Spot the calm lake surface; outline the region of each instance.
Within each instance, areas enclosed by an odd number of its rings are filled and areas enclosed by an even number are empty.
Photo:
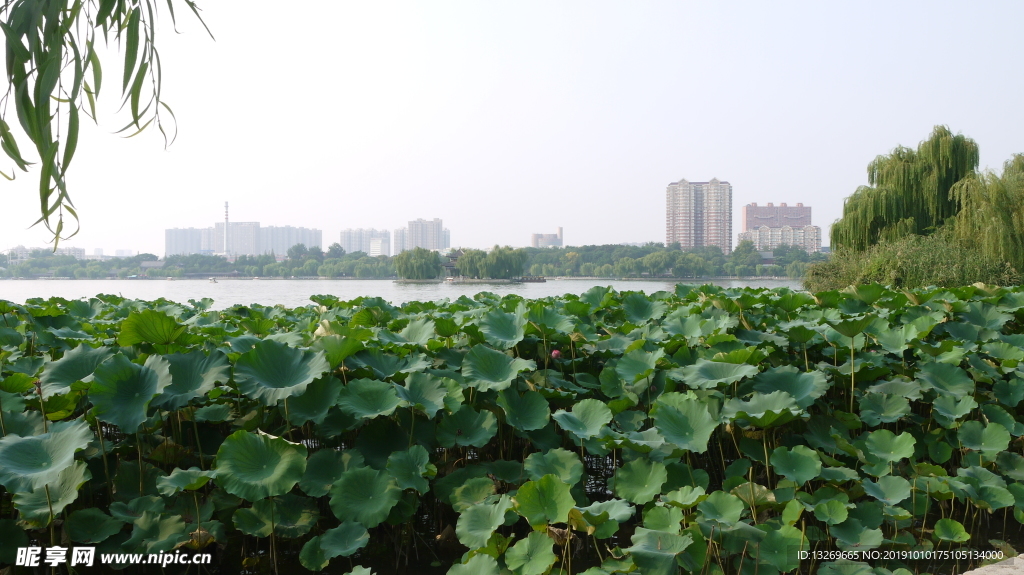
[[[446,298],[453,300],[462,295],[472,296],[482,290],[502,295],[516,293],[528,299],[567,294],[581,294],[596,285],[610,286],[619,291],[642,291],[649,294],[660,290],[673,290],[677,282],[648,280],[604,280],[582,279],[549,280],[544,283],[503,284],[401,284],[388,280],[245,280],[222,279],[217,284],[204,280],[178,280],[173,281],[159,280],[0,280],[0,299],[20,303],[35,297],[47,298],[56,296],[68,299],[88,298],[100,294],[118,294],[127,298],[146,300],[162,298],[181,303],[206,297],[214,299],[214,309],[224,309],[237,304],[283,305],[289,307],[310,305],[309,295],[330,294],[347,301],[362,296],[379,296],[394,304],[416,301],[433,301]],[[698,284],[712,283],[724,287],[785,287],[802,290],[799,280],[759,279],[755,280],[701,280]]]

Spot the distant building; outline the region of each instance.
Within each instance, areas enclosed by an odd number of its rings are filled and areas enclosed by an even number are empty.
[[[340,237],[340,244],[347,253],[362,252],[372,255],[391,255],[391,234],[388,230],[384,230],[357,228],[359,229],[347,229],[342,231]],[[378,243],[377,254],[372,254],[374,240]]]
[[[750,231],[765,226],[772,228],[780,228],[786,225],[794,228],[812,225],[811,212],[811,207],[798,203],[794,206],[788,206],[785,202],[777,205],[770,203],[761,207],[755,202],[742,207],[743,231]]]
[[[442,219],[436,218],[432,220],[417,219],[409,222],[408,227],[396,229],[394,233],[395,251],[396,255],[404,251],[413,249],[417,247],[433,250],[440,250],[450,247],[450,231],[444,228]]]
[[[66,247],[58,248],[54,251],[48,247],[27,248],[22,244],[7,250],[10,262],[13,264],[32,259],[33,252],[40,252],[51,253],[62,256],[71,256],[78,260],[82,260],[86,259],[86,251],[84,248]]]
[[[744,229],[739,235],[739,241],[752,241],[758,251],[773,251],[782,245],[797,247],[809,253],[821,251],[821,227],[812,225],[811,207],[798,203],[794,206],[788,206],[785,202],[778,205],[771,203],[759,207],[755,202],[742,207],[742,217]]]
[[[267,226],[259,229],[259,252],[263,254],[274,254],[279,257],[287,254],[288,249],[298,244],[303,244],[308,248],[316,247],[323,249],[322,230],[288,226]]]
[[[563,228],[559,226],[557,234],[531,234],[531,246],[535,248],[556,247],[563,247]]]
[[[115,257],[131,257],[135,255],[132,250],[126,250],[120,249],[115,251]]]
[[[683,249],[715,245],[720,247],[725,254],[732,251],[732,185],[714,178],[707,182],[690,182],[685,179],[669,184],[666,191],[666,246],[678,242]]]

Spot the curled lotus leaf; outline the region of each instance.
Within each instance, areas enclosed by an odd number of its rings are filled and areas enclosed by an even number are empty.
[[[8,435],[0,440],[0,483],[12,493],[31,491],[42,487],[57,480],[58,475],[73,464],[75,452],[86,448],[93,436],[89,426],[81,420],[66,422],[59,422],[52,424],[48,433],[27,437]]]
[[[525,538],[517,542],[505,552],[505,561],[508,568],[516,575],[541,575],[547,572],[557,559],[556,555],[552,550],[555,541],[544,532],[533,531]]]
[[[251,398],[259,400],[265,405],[274,405],[283,399],[303,393],[308,385],[328,371],[330,366],[326,359],[324,352],[292,347],[274,340],[260,340],[248,351],[240,356],[235,365],[235,381],[240,392]]]
[[[94,507],[84,509],[78,509],[69,515],[65,524],[65,529],[70,540],[79,543],[100,543],[116,533],[120,532],[125,523]]]
[[[571,411],[558,410],[551,416],[562,429],[570,433],[580,440],[589,439],[598,435],[601,429],[612,420],[613,415],[609,407],[603,402],[597,399],[584,399],[573,406]]]
[[[301,537],[310,531],[320,516],[314,500],[288,493],[280,497],[274,497],[254,502],[252,508],[238,508],[233,515],[233,521],[236,527],[245,534],[258,537],[267,537],[272,533],[279,537],[291,539]]]
[[[406,379],[403,386],[396,386],[395,390],[400,398],[411,406],[425,413],[428,418],[433,418],[437,412],[445,407],[445,401],[448,391],[443,379],[423,372],[417,372],[409,375]]]
[[[540,480],[544,475],[552,474],[568,485],[575,485],[582,477],[584,469],[583,465],[576,454],[562,448],[558,448],[548,451],[534,453],[527,457],[524,463],[524,469],[531,480]]]
[[[910,483],[907,479],[900,477],[887,476],[879,478],[877,482],[866,480],[862,483],[865,493],[879,500],[888,505],[893,506],[910,497],[911,493],[911,487]]]
[[[765,428],[776,427],[797,419],[802,412],[791,395],[783,391],[777,391],[767,394],[756,392],[746,401],[735,398],[731,398],[726,402],[722,412],[723,418],[728,420],[741,419],[746,420],[752,426]]]
[[[406,451],[393,452],[388,458],[387,470],[396,481],[401,489],[413,489],[422,494],[429,490],[429,479],[436,475],[436,467],[430,464],[429,454],[425,448],[420,445],[415,445]]]
[[[320,538],[320,546],[326,559],[330,559],[339,556],[347,557],[369,544],[369,535],[365,527],[357,522],[346,521],[337,527],[326,531]]]
[[[666,303],[662,301],[653,300],[642,293],[635,292],[627,295],[622,299],[622,308],[627,321],[636,325],[640,325],[649,321],[659,319],[665,314],[667,307]]]
[[[462,362],[461,372],[466,381],[466,385],[482,391],[507,389],[520,372],[537,369],[535,361],[512,357],[478,343],[467,353]]]
[[[453,490],[448,498],[456,512],[461,513],[470,507],[477,504],[482,503],[489,497],[495,494],[496,488],[494,480],[488,477],[475,477],[465,481]]]
[[[483,503],[473,505],[461,513],[457,521],[456,530],[457,537],[461,543],[472,550],[486,546],[493,532],[505,522],[505,514],[513,505],[511,498],[503,494],[495,504]]]
[[[180,515],[163,515],[146,510],[135,522],[131,537],[122,545],[123,549],[141,553],[157,553],[170,551],[189,539],[188,527]]]
[[[498,575],[500,573],[496,559],[489,555],[481,553],[473,556],[464,563],[458,563],[453,565],[446,575]]]
[[[487,343],[499,349],[510,349],[522,340],[525,335],[525,326],[527,322],[525,306],[513,314],[504,312],[499,309],[495,309],[487,313],[479,322],[479,328]]]
[[[255,501],[288,493],[305,473],[307,451],[305,446],[289,442],[282,438],[239,430],[224,440],[217,453],[216,460],[217,482],[225,491],[249,501]]]
[[[818,453],[804,445],[798,445],[790,449],[786,447],[777,447],[771,455],[770,461],[776,472],[801,485],[815,478],[820,474],[822,467]]]
[[[618,376],[628,384],[633,384],[654,374],[657,361],[664,356],[664,350],[660,348],[653,352],[649,352],[638,349],[624,353],[615,365],[615,371]]]
[[[706,403],[701,401],[691,393],[686,394],[671,392],[660,396],[655,403],[655,407],[652,411],[656,427],[666,439],[680,448],[699,453],[707,452],[708,442],[718,423],[711,416]]]
[[[826,393],[830,386],[826,373],[817,370],[808,372],[803,372],[792,366],[779,366],[767,370],[756,375],[753,379],[753,390],[766,394],[776,391],[783,391],[792,396],[799,407],[804,410],[817,399]]]
[[[521,395],[513,389],[507,389],[500,392],[496,402],[504,410],[508,424],[521,431],[532,431],[544,428],[550,419],[551,415],[548,401],[537,391],[527,391]]]
[[[627,463],[615,471],[614,478],[614,492],[617,496],[637,504],[644,504],[654,499],[661,491],[662,487],[668,479],[667,467],[662,463],[645,459],[636,459]]]
[[[186,331],[186,327],[178,324],[176,320],[163,312],[149,309],[138,312],[133,312],[122,322],[117,341],[119,345],[127,347],[141,343],[149,343],[161,345],[168,345],[174,342]]]
[[[101,420],[118,426],[123,433],[134,433],[146,418],[148,409],[152,399],[162,392],[171,382],[168,362],[159,355],[150,355],[144,365],[135,364],[119,353],[106,360],[95,369],[93,382],[88,393],[96,417]]]
[[[485,410],[479,412],[468,405],[462,405],[459,410],[442,418],[437,428],[437,440],[441,446],[450,448],[456,445],[463,446],[483,447],[497,434],[497,418],[489,411]]]
[[[339,451],[330,449],[323,449],[310,456],[303,476],[299,483],[299,487],[307,494],[314,497],[320,497],[327,494],[333,484],[345,471],[365,466],[364,457],[358,450]]]
[[[12,500],[14,506],[19,512],[19,521],[26,526],[38,529],[50,524],[51,519],[59,518],[62,511],[77,499],[82,485],[91,478],[91,474],[84,462],[79,461],[62,470],[53,481],[31,491],[14,493]]]
[[[520,487],[516,495],[516,509],[519,514],[526,518],[531,525],[535,527],[544,525],[548,523],[563,523],[567,521],[569,512],[574,506],[574,501],[570,493],[570,486],[559,479],[555,474],[546,475],[535,481],[529,481]]]
[[[383,381],[366,379],[356,379],[351,381],[341,390],[337,402],[342,411],[360,419],[370,419],[380,416],[388,416],[398,407],[401,401],[392,384]]]
[[[286,412],[292,425],[302,425],[309,421],[319,424],[323,423],[330,409],[336,402],[341,392],[341,387],[336,379],[330,376],[326,376],[318,379],[309,384],[303,393],[289,399]]]
[[[65,353],[61,359],[45,363],[40,378],[44,398],[48,398],[53,395],[68,393],[74,384],[80,381],[88,383],[92,380],[92,374],[99,365],[114,354],[112,350],[105,347],[95,348],[82,344]]]
[[[975,384],[966,371],[957,366],[938,362],[929,362],[921,365],[917,378],[923,381],[925,389],[935,390],[939,395],[947,395],[957,399],[975,393]]]
[[[376,470],[366,466],[345,471],[331,488],[330,506],[336,517],[342,521],[355,521],[368,528],[375,527],[384,521],[401,498],[402,492],[394,478],[390,477],[385,470]]]
[[[321,536],[317,535],[306,541],[299,553],[299,562],[305,568],[311,571],[318,572],[324,569],[328,565],[330,560],[327,558],[321,546]]]
[[[411,373],[420,371],[431,366],[429,358],[424,353],[410,354],[403,357],[387,353],[380,349],[374,348],[360,351],[348,360],[351,365],[369,369],[375,378],[385,379],[399,373]]]
[[[745,364],[738,364],[719,362],[702,359],[698,359],[696,363],[669,372],[670,377],[681,380],[686,386],[696,389],[711,389],[723,385],[727,385],[758,374],[758,370],[756,366]]]
[[[181,491],[192,491],[201,488],[216,476],[216,472],[212,470],[205,471],[195,467],[187,469],[175,468],[169,476],[162,476],[157,479],[157,488],[161,495],[169,497]]]
[[[970,540],[970,535],[961,523],[953,519],[947,518],[937,520],[934,526],[933,532],[937,539],[941,541],[947,541],[961,543]]]
[[[191,400],[202,396],[214,388],[217,383],[226,383],[230,378],[230,367],[225,353],[215,350],[208,356],[201,351],[193,351],[186,354],[174,354],[163,356],[169,364],[171,381],[152,402],[153,406],[171,410],[179,409],[188,405]]]

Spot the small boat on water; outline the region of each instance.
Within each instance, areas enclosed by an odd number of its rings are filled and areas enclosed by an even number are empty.
[[[521,276],[518,281],[524,283],[544,283],[548,280],[543,276]]]
[[[210,277],[209,280],[210,283],[218,283],[215,277]]]

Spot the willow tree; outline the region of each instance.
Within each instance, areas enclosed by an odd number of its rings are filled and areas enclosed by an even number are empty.
[[[8,90],[0,99],[0,147],[17,168],[27,172],[31,164],[38,163],[40,216],[35,224],[43,223],[54,235],[55,245],[63,237],[65,213],[77,223],[78,217],[68,191],[67,172],[76,151],[82,114],[96,121],[96,102],[103,84],[100,50],[103,44],[115,44],[123,54],[122,72],[120,76],[122,105],[128,108],[132,119],[118,132],[130,137],[153,125],[163,134],[165,145],[173,140],[173,112],[161,98],[162,71],[155,42],[158,6],[164,3],[173,24],[175,6],[179,1],[199,17],[197,4],[191,0],[16,0],[0,0],[0,24],[5,38]],[[29,140],[32,150],[23,152],[15,132]],[[14,130],[8,122],[12,106],[17,119]],[[9,181],[15,176],[0,171]],[[164,128],[168,115],[172,124]]]
[[[900,146],[887,155],[879,155],[868,166],[868,186],[862,186],[845,201],[842,218],[834,223],[830,231],[833,248],[861,251],[880,242],[893,240],[910,235],[927,234],[944,224],[946,220],[957,215],[961,207],[961,196],[951,193],[952,187],[965,178],[973,176],[979,161],[978,146],[973,140],[960,134],[955,135],[945,126],[936,126],[929,138],[921,142],[916,150]]]
[[[954,186],[952,192],[962,207],[955,221],[956,236],[962,241],[973,244],[986,255],[1008,262],[1018,270],[1024,270],[1024,155],[1019,154],[1004,163],[1004,169],[1001,175],[990,172],[977,174],[963,179]]]

